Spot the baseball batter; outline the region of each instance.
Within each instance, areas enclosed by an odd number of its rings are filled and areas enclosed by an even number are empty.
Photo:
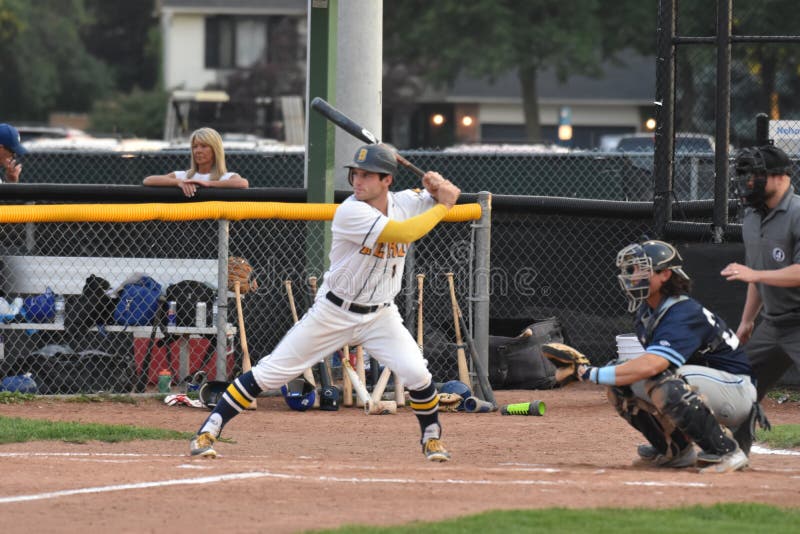
[[[384,145],[367,145],[359,148],[348,168],[353,194],[340,205],[333,219],[330,264],[313,306],[288,332],[269,355],[261,359],[253,369],[233,381],[191,442],[190,451],[193,456],[216,457],[215,442],[225,424],[242,411],[264,390],[279,387],[299,375],[308,367],[345,345],[361,345],[373,357],[396,373],[408,387],[411,406],[420,424],[422,450],[428,461],[446,461],[451,457],[441,440],[441,427],[438,420],[438,395],[417,343],[404,326],[394,300],[400,289],[408,246],[434,228],[458,199],[461,190],[436,172],[428,172],[423,176],[424,192],[408,190],[397,193],[389,192],[397,166],[395,153]]]

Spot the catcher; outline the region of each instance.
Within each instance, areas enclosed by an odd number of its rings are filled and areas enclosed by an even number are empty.
[[[644,435],[649,443],[638,446],[636,465],[681,468],[700,464],[701,472],[721,473],[739,470],[749,465],[748,455],[753,440],[756,420],[766,428],[770,427],[756,402],[756,391],[748,358],[739,346],[739,340],[722,319],[688,296],[691,288],[690,278],[682,268],[682,258],[673,246],[665,242],[653,240],[627,246],[618,253],[616,263],[621,272],[618,277],[629,303],[628,310],[635,313],[635,332],[646,352],[630,360],[612,362],[602,367],[594,367],[586,357],[571,347],[556,343],[543,345],[543,352],[558,368],[556,379],[563,384],[577,380],[608,386],[608,398],[621,417]],[[702,450],[698,455],[695,444]]]

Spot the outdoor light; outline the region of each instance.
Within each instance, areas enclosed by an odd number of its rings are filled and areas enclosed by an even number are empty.
[[[563,106],[559,109],[558,124],[558,139],[561,141],[570,141],[573,136],[573,131],[571,123],[571,109],[567,106]]]
[[[431,121],[434,125],[439,126],[443,125],[445,121],[444,115],[438,113],[436,114],[435,114],[431,117]]]
[[[645,126],[647,130],[654,130],[656,126],[656,120],[652,118],[648,118],[645,123]]]
[[[572,126],[567,124],[562,124],[564,125],[559,125],[558,130],[558,136],[559,140],[563,141],[567,141],[572,139],[573,132],[572,130]]]
[[[463,117],[461,121],[463,126],[471,126],[473,123],[473,119],[471,116],[467,115]]]

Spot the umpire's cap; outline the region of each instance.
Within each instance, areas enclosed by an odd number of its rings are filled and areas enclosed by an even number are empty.
[[[373,144],[360,147],[355,154],[353,162],[344,166],[347,168],[356,168],[365,170],[371,172],[394,175],[397,170],[397,161],[395,153],[392,149],[383,144]]]

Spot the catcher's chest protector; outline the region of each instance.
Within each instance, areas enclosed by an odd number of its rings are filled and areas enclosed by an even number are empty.
[[[191,280],[185,280],[168,286],[165,293],[166,301],[176,301],[176,326],[191,327],[196,326],[196,307],[198,302],[206,302],[206,325],[213,326],[213,304],[216,300],[216,289],[202,282]]]

